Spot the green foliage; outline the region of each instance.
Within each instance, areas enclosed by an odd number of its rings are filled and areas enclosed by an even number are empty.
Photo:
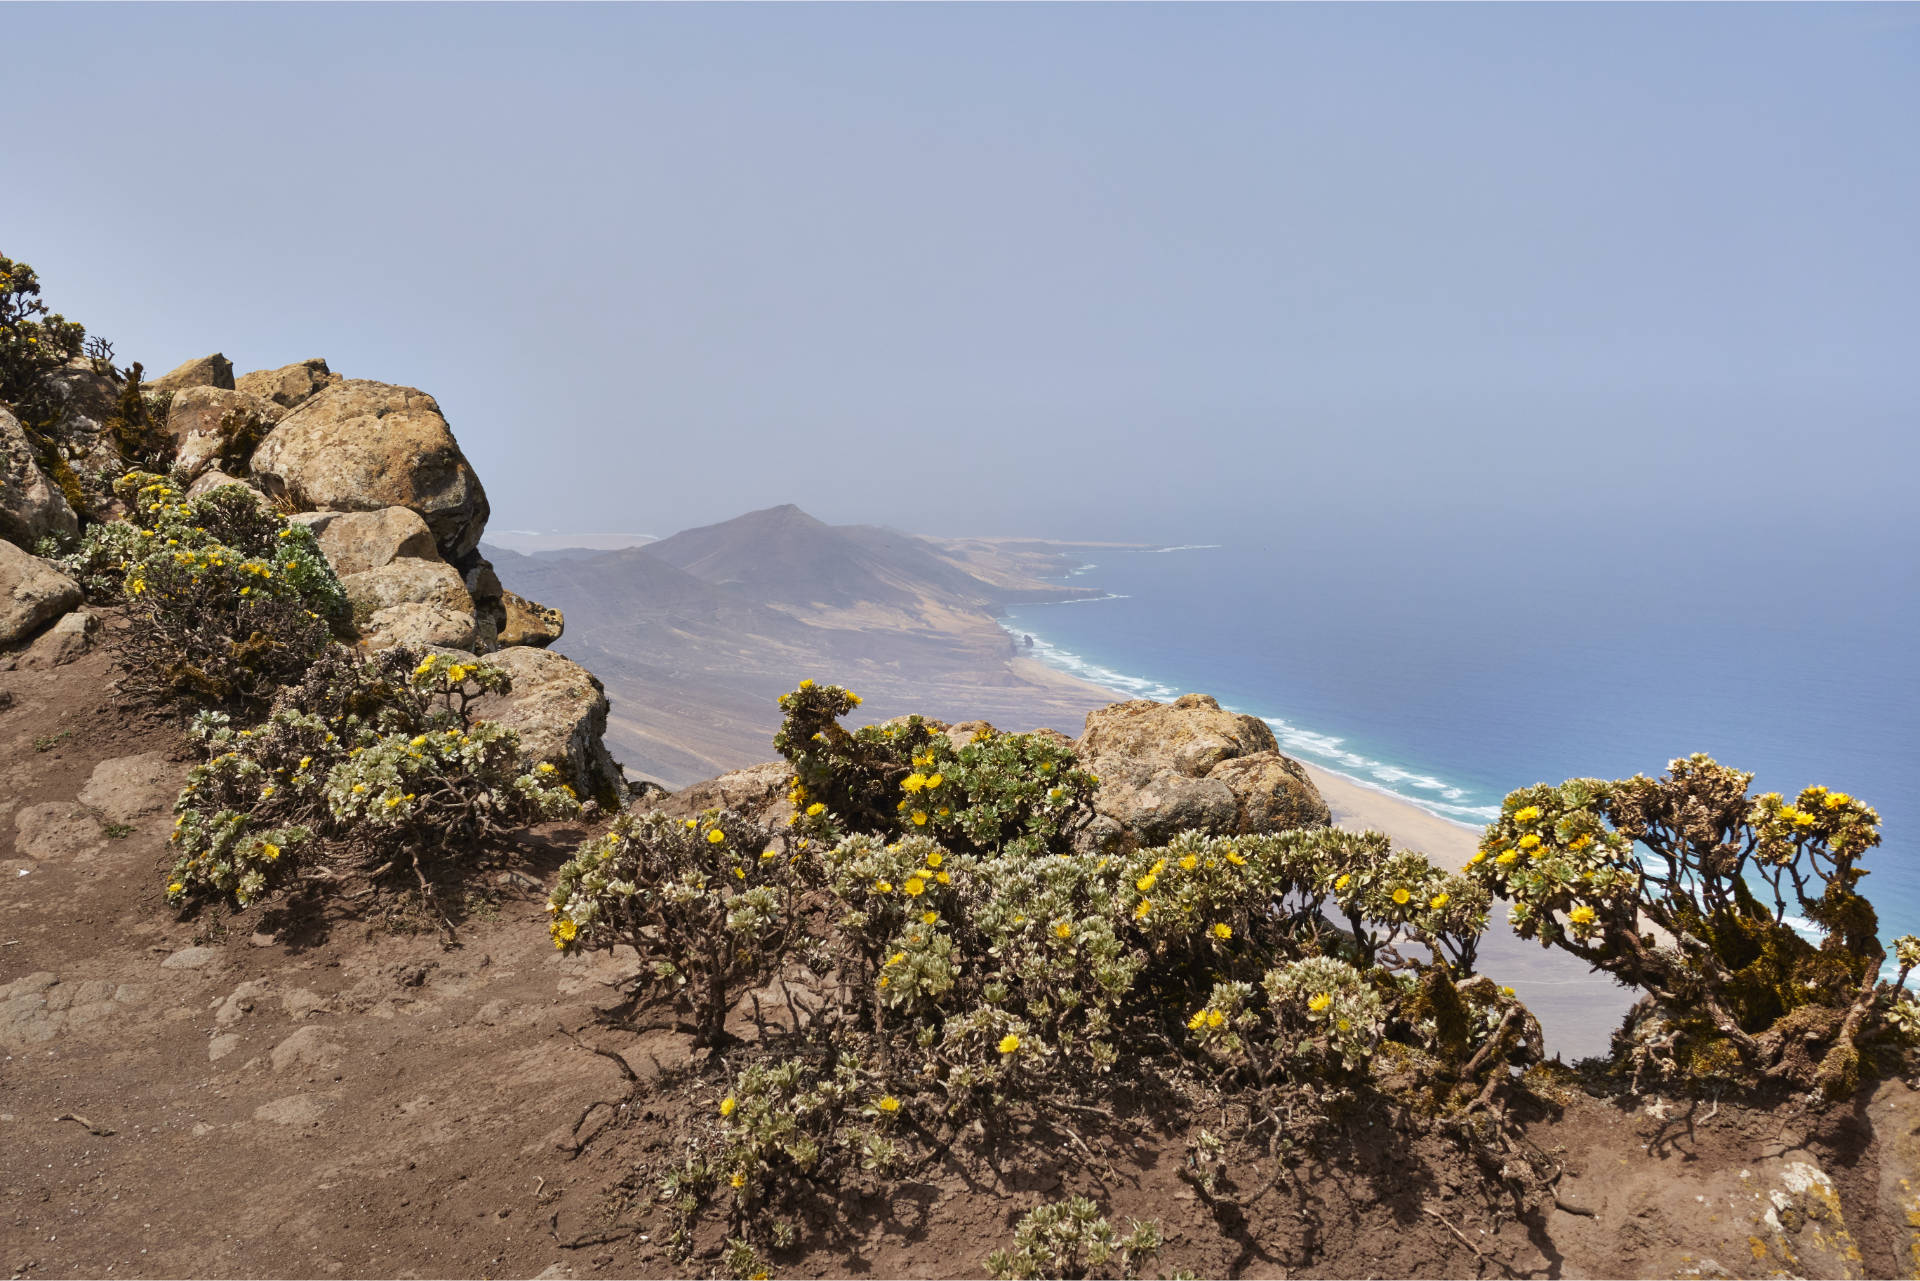
[[[50,386],[51,375],[81,353],[85,337],[83,326],[49,310],[40,299],[41,287],[33,267],[0,254],[0,401],[12,405],[29,429],[43,429],[59,411]]]
[[[837,720],[859,706],[860,697],[842,688],[806,681],[779,701],[785,717],[773,745],[796,769],[792,798],[797,810],[820,804],[852,829],[894,836],[915,833],[932,836],[954,851],[1019,855],[1066,848],[1072,833],[1090,821],[1096,778],[1076,768],[1072,752],[1063,742],[1042,734],[981,733],[960,747],[920,717],[848,732]]]
[[[1093,1201],[1080,1196],[1038,1207],[1018,1221],[1012,1247],[993,1251],[986,1260],[986,1271],[998,1281],[1031,1281],[1042,1278],[1132,1278],[1139,1268],[1157,1255],[1162,1241],[1157,1222],[1134,1220],[1127,1236],[1118,1235]]]
[[[899,1115],[899,1101],[875,1089],[853,1056],[842,1054],[830,1067],[804,1057],[750,1065],[735,1078],[731,1091],[719,1104],[723,1149],[717,1168],[731,1189],[741,1218],[781,1206],[798,1184],[830,1185],[837,1177],[856,1169],[884,1176],[898,1160],[898,1151],[887,1133]]]
[[[393,648],[365,656],[335,645],[309,667],[300,683],[283,691],[265,720],[254,728],[236,728],[225,713],[202,712],[191,732],[208,759],[193,769],[176,804],[175,852],[167,893],[174,902],[229,895],[244,907],[283,882],[322,841],[388,862],[403,860],[417,869],[427,856],[465,856],[505,826],[578,813],[578,803],[550,765],[524,768],[513,731],[472,717],[469,704],[483,692],[506,692],[509,679],[498,667]]]
[[[621,815],[608,832],[582,845],[575,857],[563,866],[548,904],[555,947],[571,951],[628,945],[637,951],[653,980],[680,994],[691,1008],[696,1035],[704,1045],[723,1040],[726,1015],[743,987],[774,972],[803,928],[797,900],[805,879],[793,838],[773,835],[735,813],[712,810],[698,819],[677,820],[661,815]]]
[[[1858,1042],[1884,1029],[1900,985],[1877,983],[1884,956],[1872,907],[1857,891],[1861,856],[1880,842],[1878,813],[1845,793],[1809,786],[1790,804],[1778,794],[1749,797],[1750,776],[1699,755],[1673,761],[1662,779],[1575,780],[1514,791],[1475,856],[1470,874],[1487,890],[1512,900],[1515,932],[1574,954],[1649,994],[1662,1013],[1633,1032],[1623,1050],[1639,1069],[1790,1079],[1837,1089],[1856,1079]],[[1812,922],[1823,937],[1811,943],[1792,928],[1793,916]],[[1808,1043],[1828,1046],[1825,1056],[1808,1058]]]
[[[150,469],[166,465],[173,452],[174,443],[164,428],[172,393],[151,393],[143,385],[144,367],[137,361],[128,370],[112,416],[106,425],[122,458],[133,467]]]
[[[167,478],[135,470],[116,480],[113,491],[130,505],[129,520],[92,526],[65,566],[96,598],[121,601],[134,623],[121,637],[125,689],[139,697],[188,697],[231,706],[265,703],[279,686],[294,681],[325,648],[332,628],[348,616],[345,594],[308,528],[261,507],[252,490],[226,485],[190,503]]]

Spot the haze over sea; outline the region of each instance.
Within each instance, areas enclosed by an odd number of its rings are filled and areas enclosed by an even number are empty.
[[[1774,537],[1770,553],[1691,559],[1671,548],[1636,559],[1632,537],[1610,547],[1541,534],[1475,550],[1476,563],[1447,564],[1448,549],[1427,543],[1398,549],[1326,539],[1308,554],[1259,538],[1149,552],[1100,550],[1071,581],[1113,594],[1102,600],[1016,607],[1003,621],[1010,631],[1035,637],[1034,657],[1132,696],[1166,699],[1193,690],[1269,720],[1285,752],[1477,828],[1513,787],[1577,776],[1658,775],[1671,757],[1698,750],[1756,774],[1754,790],[1793,793],[1812,782],[1847,789],[1880,810],[1886,834],[1864,886],[1880,911],[1883,937],[1920,929],[1920,874],[1911,857],[1920,839],[1920,686],[1912,656],[1917,615],[1910,560],[1874,537],[1854,549]]]

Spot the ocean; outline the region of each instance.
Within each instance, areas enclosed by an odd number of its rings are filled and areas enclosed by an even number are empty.
[[[1877,906],[1884,938],[1920,929],[1920,740],[1920,677],[1912,660],[1920,619],[1908,581],[1853,559],[1847,572],[1825,569],[1818,553],[1760,572],[1739,565],[1586,557],[1532,537],[1509,545],[1473,575],[1456,568],[1445,549],[1321,547],[1308,557],[1255,540],[1096,553],[1069,580],[1107,593],[1101,599],[1017,606],[1001,621],[1016,638],[1032,637],[1032,657],[1128,696],[1166,699],[1194,690],[1268,721],[1285,752],[1467,826],[1483,826],[1512,788],[1578,776],[1659,775],[1669,760],[1698,750],[1755,775],[1754,790],[1788,794],[1815,782],[1848,791],[1880,810],[1884,844],[1869,855],[1863,889]]]

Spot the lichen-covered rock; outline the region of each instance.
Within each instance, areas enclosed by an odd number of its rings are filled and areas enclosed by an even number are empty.
[[[1328,824],[1328,808],[1301,764],[1280,754],[1271,729],[1257,718],[1223,711],[1209,695],[1188,694],[1170,704],[1136,699],[1089,713],[1085,731],[1074,746],[1082,767],[1099,777],[1095,820],[1085,835],[1099,848],[1125,848],[1162,843],[1188,827],[1223,836]]]
[[[312,530],[321,550],[337,575],[343,577],[379,568],[401,559],[440,560],[434,538],[423,519],[411,509],[396,506],[370,511],[304,513],[291,518]]]
[[[728,772],[670,794],[647,805],[676,818],[694,817],[710,809],[725,809],[735,811],[770,829],[784,828],[793,811],[788,796],[794,776],[792,766],[782,759]]]
[[[62,666],[83,656],[90,647],[92,638],[99,625],[98,617],[85,609],[68,612],[38,636],[25,651],[16,657],[0,660],[0,670],[9,667],[18,670],[44,669]]]
[[[69,538],[77,534],[78,522],[73,509],[37,462],[30,442],[16,416],[0,406],[0,538],[29,549],[44,537]]]
[[[271,497],[288,501],[300,510],[365,511],[400,505],[418,513],[433,532],[442,555],[457,561],[476,548],[489,512],[481,483],[459,448],[434,398],[416,389],[363,380],[346,380],[324,389],[294,409],[270,433],[251,458],[252,473]]]
[[[0,646],[15,645],[31,637],[47,623],[81,604],[82,595],[80,587],[56,567],[8,542],[0,542]]]
[[[477,705],[478,714],[516,730],[528,760],[550,762],[569,773],[572,784],[582,793],[609,805],[617,804],[623,784],[621,772],[603,744],[609,704],[600,681],[582,667],[552,650],[516,645],[488,655],[486,661],[508,671],[513,687],[505,696],[488,696]]]
[[[236,385],[231,361],[218,352],[185,362],[161,377],[151,380],[147,385],[150,390],[161,392],[178,392],[201,387],[234,390]]]
[[[244,392],[207,385],[189,387],[174,394],[167,413],[166,430],[175,443],[176,465],[194,478],[217,466],[229,466],[242,471],[251,452],[287,411],[272,402]]]
[[[433,604],[409,602],[377,610],[361,626],[360,646],[367,649],[381,649],[399,645],[472,651],[476,642],[476,619],[471,613],[461,613]]]
[[[502,592],[500,598],[506,619],[499,631],[499,643],[506,646],[526,645],[544,647],[559,639],[564,630],[564,615],[560,610],[539,605],[511,592]]]
[[[356,624],[369,621],[375,613],[393,606],[412,603],[432,605],[453,613],[472,616],[473,605],[458,572],[441,560],[411,558],[396,560],[381,566],[356,573],[341,575],[341,583],[351,605]]]
[[[290,411],[320,391],[341,381],[341,376],[330,371],[325,359],[315,358],[274,369],[251,372],[240,376],[232,385],[238,390],[266,399]]]

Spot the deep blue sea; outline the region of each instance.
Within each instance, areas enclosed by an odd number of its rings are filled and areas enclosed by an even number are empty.
[[[1310,553],[1261,542],[1092,553],[1070,583],[1107,592],[1106,599],[1018,607],[1002,621],[1013,634],[1034,637],[1034,657],[1130,696],[1167,699],[1194,690],[1269,721],[1286,752],[1454,820],[1479,827],[1513,787],[1577,776],[1658,775],[1671,758],[1699,750],[1756,775],[1754,790],[1789,794],[1815,782],[1851,792],[1880,810],[1885,836],[1863,887],[1878,907],[1884,936],[1920,931],[1920,673],[1914,660],[1920,621],[1909,564],[1833,560],[1810,548],[1783,562],[1758,566],[1736,556],[1664,557],[1656,540],[1639,557],[1597,558],[1524,534],[1469,573],[1441,547],[1370,551],[1334,543]]]

